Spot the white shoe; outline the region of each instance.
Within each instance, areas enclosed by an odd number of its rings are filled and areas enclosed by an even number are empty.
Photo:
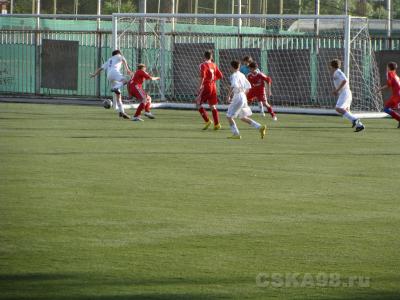
[[[155,119],[155,116],[150,112],[145,112],[144,114],[147,118],[151,119]]]
[[[266,116],[264,112],[260,112],[260,114],[263,118],[264,117]]]
[[[274,120],[272,121],[277,121],[278,119],[276,115],[272,118]]]
[[[144,120],[139,117],[134,117],[133,116],[132,121],[137,122],[143,122]]]

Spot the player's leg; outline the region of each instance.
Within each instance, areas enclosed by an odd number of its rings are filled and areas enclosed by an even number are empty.
[[[229,105],[228,110],[226,116],[229,123],[229,125],[233,135],[227,138],[234,139],[241,139],[240,133],[236,123],[234,119],[235,118],[237,117],[241,109],[242,105],[243,104],[239,102],[236,95],[234,97],[231,104]]]
[[[213,87],[209,95],[208,102],[210,108],[212,113],[214,124],[214,130],[218,130],[222,128],[221,127],[219,120],[219,114],[216,106],[218,102],[216,87]]]
[[[116,72],[112,72],[107,75],[107,78],[111,84],[111,90],[115,95],[116,96],[112,98],[114,98],[116,103],[114,104],[113,102],[113,107],[117,106],[118,110],[119,116],[125,119],[129,119],[129,117],[125,112],[122,101],[121,89],[127,82],[126,78],[121,74]]]
[[[148,94],[146,100],[146,101],[144,109],[145,111],[144,115],[148,118],[151,119],[155,119],[155,117],[151,112],[151,107],[152,99]]]
[[[251,110],[247,103],[245,103],[242,107],[239,113],[239,116],[242,121],[253,127],[259,131],[262,139],[264,137],[266,133],[266,126],[259,123],[250,118],[250,117],[252,114]]]
[[[266,97],[264,97],[264,99],[262,101],[262,105],[266,107],[268,112],[271,116],[274,121],[277,121],[277,117],[276,114],[273,109],[271,104],[268,101]]]
[[[122,97],[120,89],[123,85],[121,82],[116,82],[118,83],[115,83],[112,90],[115,95],[116,103],[118,108],[119,116],[120,117],[125,119],[129,119],[130,118],[128,114],[126,114],[124,109],[122,101]]]
[[[398,128],[400,128],[400,114],[394,109],[397,109],[400,102],[400,96],[397,100],[397,97],[391,97],[385,104],[384,108],[384,112],[385,112],[393,118],[399,122]]]
[[[140,103],[132,119],[132,121],[143,121],[142,117],[141,119],[141,114],[142,112],[145,108],[147,100],[147,96],[146,94],[140,86],[135,85],[133,89],[133,93],[136,98],[140,101]]]
[[[212,123],[208,116],[207,111],[204,109],[203,104],[206,100],[206,97],[204,89],[201,89],[196,99],[196,108],[199,112],[205,123],[205,125],[203,128],[203,130],[207,130]]]
[[[355,116],[355,115],[351,113],[350,108],[352,100],[352,95],[344,92],[339,95],[339,96],[335,109],[337,112],[345,118],[352,122],[352,128],[356,127],[355,131],[357,132],[362,130],[365,128],[360,119]]]
[[[221,129],[221,125],[219,121],[219,115],[216,105],[210,105],[210,107],[212,114],[214,122],[214,130],[219,130]]]

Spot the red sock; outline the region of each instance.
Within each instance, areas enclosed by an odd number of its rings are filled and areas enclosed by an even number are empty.
[[[144,109],[145,109],[145,112],[150,112],[151,104],[151,102],[146,102]]]
[[[144,109],[145,105],[144,103],[140,103],[140,104],[137,109],[135,114],[134,117],[136,117],[140,116],[143,109]]]
[[[400,115],[396,112],[392,110],[390,112],[391,117],[400,122]]]
[[[272,106],[268,107],[267,106],[268,114],[269,112],[271,116],[274,117],[275,116],[275,112],[273,111]]]
[[[208,114],[207,114],[206,110],[202,107],[200,107],[198,111],[199,111],[201,115],[205,122],[208,122],[209,120]]]
[[[219,117],[217,109],[212,109],[212,113],[214,122],[215,125],[219,124]]]

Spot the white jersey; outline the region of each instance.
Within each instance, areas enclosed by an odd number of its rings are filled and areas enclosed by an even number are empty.
[[[108,74],[114,73],[115,74],[121,74],[121,71],[122,63],[127,60],[122,56],[123,55],[117,54],[108,59],[107,62],[102,65],[102,67],[106,72]]]
[[[245,75],[239,71],[237,71],[231,75],[230,79],[231,83],[231,87],[233,88],[233,93],[235,94],[244,93],[251,88],[251,84],[250,83],[247,79]]]
[[[339,95],[343,93],[343,92],[347,93],[351,93],[350,88],[348,80],[345,74],[339,69],[338,69],[334,72],[333,77],[334,85],[336,89],[337,89],[344,80],[346,80],[346,83],[341,89],[338,93]]]
[[[233,90],[234,95],[233,96],[232,101],[228,108],[227,115],[229,117],[235,118],[239,117],[240,118],[247,117],[251,116],[252,112],[247,103],[246,91],[250,89],[251,85],[244,74],[238,71],[231,75],[230,79]]]

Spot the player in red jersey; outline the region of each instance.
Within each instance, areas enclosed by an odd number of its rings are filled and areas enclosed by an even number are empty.
[[[396,72],[397,68],[397,64],[394,62],[389,62],[387,66],[387,84],[380,89],[383,90],[390,87],[392,90],[392,95],[389,100],[385,103],[384,107],[384,111],[388,114],[393,118],[399,122],[398,127],[400,129],[400,116],[399,112],[400,106],[400,79]]]
[[[151,119],[155,119],[154,115],[150,112],[151,106],[151,98],[144,90],[142,86],[145,80],[159,80],[159,77],[153,77],[149,75],[146,71],[146,65],[142,64],[139,64],[136,71],[133,76],[130,80],[128,84],[128,91],[130,96],[136,98],[140,103],[132,120],[133,121],[144,121],[140,118],[143,108],[145,111],[144,115]]]
[[[260,108],[262,116],[265,116],[264,109],[264,105],[275,122],[278,119],[271,105],[267,102],[267,97],[271,96],[271,85],[272,81],[270,77],[261,72],[258,68],[258,64],[252,61],[249,65],[250,72],[247,76],[248,81],[250,82],[252,87],[247,94],[247,98],[249,102],[255,101],[255,99],[259,101]],[[265,89],[265,83],[267,84]]]
[[[206,51],[204,55],[204,62],[200,66],[200,72],[199,91],[198,95],[196,99],[196,107],[200,113],[205,122],[203,130],[207,130],[212,123],[212,122],[209,118],[207,113],[203,106],[203,104],[207,102],[212,112],[214,123],[214,130],[219,130],[221,127],[219,120],[218,112],[216,106],[218,102],[217,94],[216,81],[221,79],[223,76],[221,72],[218,68],[216,64],[212,60],[212,55],[211,51]]]

